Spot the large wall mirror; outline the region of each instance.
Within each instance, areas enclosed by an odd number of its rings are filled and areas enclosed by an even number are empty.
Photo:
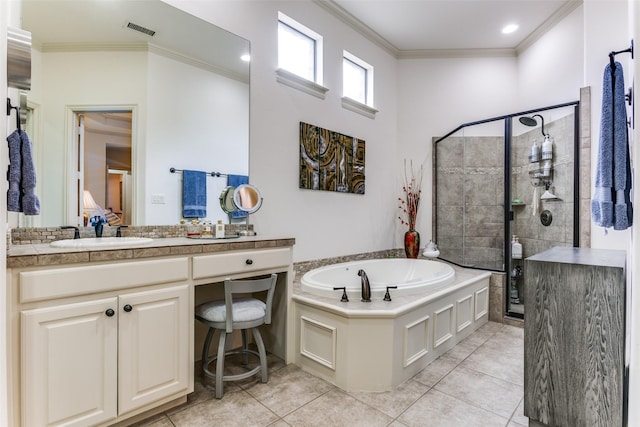
[[[227,214],[220,209],[218,196],[227,185],[227,175],[248,177],[249,129],[249,63],[250,45],[248,41],[159,0],[136,1],[124,0],[82,0],[60,1],[22,0],[22,27],[32,33],[32,88],[28,93],[27,130],[32,139],[38,179],[37,193],[41,202],[41,215],[32,217],[10,213],[11,226],[53,226],[82,224],[93,203],[119,216],[122,223],[136,225],[177,225],[182,217],[182,175],[169,170],[195,170],[221,173],[207,176],[207,221],[227,220]]]

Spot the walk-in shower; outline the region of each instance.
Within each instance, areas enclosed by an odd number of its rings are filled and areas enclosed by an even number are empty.
[[[555,246],[579,246],[579,101],[464,124],[434,142],[434,202],[433,235],[440,251],[440,258],[463,266],[505,273],[504,312],[512,317],[524,317],[523,285],[525,275],[524,258]]]

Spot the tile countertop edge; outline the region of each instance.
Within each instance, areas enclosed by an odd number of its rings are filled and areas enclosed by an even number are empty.
[[[248,236],[235,239],[193,239],[184,237],[164,238],[154,239],[151,243],[135,246],[104,248],[62,248],[52,247],[49,243],[28,245],[14,245],[7,252],[7,268],[13,268],[107,261],[142,259],[157,256],[165,256],[185,254],[213,253],[237,250],[266,249],[295,246],[295,238],[288,237],[256,236]]]

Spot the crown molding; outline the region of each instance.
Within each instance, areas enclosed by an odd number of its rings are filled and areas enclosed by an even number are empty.
[[[508,48],[494,49],[435,49],[413,50],[400,50],[397,59],[419,59],[434,58],[479,57],[513,57],[517,56],[516,50]]]
[[[316,4],[328,12],[354,30],[398,59],[398,57],[400,50],[368,26],[332,0],[311,0]]]
[[[583,4],[583,0],[569,0],[553,14],[520,43],[516,46],[515,50],[518,55],[535,43],[537,41],[554,26],[571,13]]]
[[[488,49],[446,49],[402,50],[398,48],[391,43],[339,5],[333,0],[311,0],[316,4],[328,12],[354,30],[398,59],[454,58],[459,57],[516,57],[524,50],[529,47],[544,35],[547,31],[583,4],[583,0],[569,0],[562,6],[548,19],[537,28],[519,44],[514,48]]]
[[[137,42],[133,43],[129,42],[115,43],[111,42],[107,43],[101,43],[82,42],[78,43],[44,43],[40,46],[43,53],[56,52],[80,52],[103,51],[144,51],[148,50],[148,44],[145,42]]]

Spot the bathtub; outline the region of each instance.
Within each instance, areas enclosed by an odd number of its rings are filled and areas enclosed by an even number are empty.
[[[448,351],[488,321],[490,272],[451,266],[441,261],[386,258],[334,264],[312,270],[294,281],[290,316],[294,363],[302,369],[347,391],[360,392],[382,392],[391,390],[414,376],[430,363]],[[366,271],[372,289],[371,302],[361,302],[360,278],[356,273],[361,269]],[[334,291],[333,287],[347,286],[349,302],[341,301],[341,291]],[[391,301],[383,300],[386,286],[399,286],[390,290]]]
[[[335,291],[333,287],[345,287],[349,298],[356,300],[360,298],[361,290],[361,278],[357,274],[360,269],[366,271],[370,284],[372,298],[383,298],[387,286],[395,286],[399,288],[390,290],[391,296],[399,296],[423,294],[441,289],[455,282],[455,271],[450,265],[434,260],[394,258],[386,258],[340,263],[318,268],[305,273],[300,280],[302,290],[318,296],[333,297],[340,296],[339,291]]]

